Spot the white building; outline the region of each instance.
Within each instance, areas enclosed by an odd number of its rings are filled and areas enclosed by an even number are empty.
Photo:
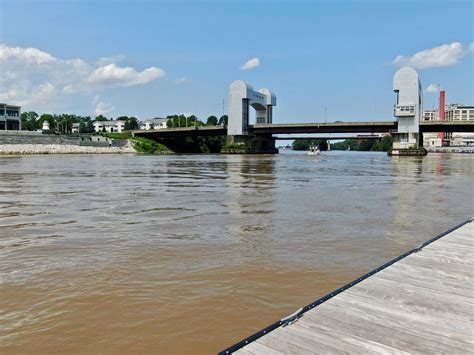
[[[167,122],[168,120],[164,118],[155,118],[146,121],[140,124],[140,129],[142,130],[161,129],[167,128]]]
[[[72,125],[71,132],[74,133],[79,133],[80,127],[80,123],[73,123]]]
[[[428,110],[424,110],[423,113],[423,121],[435,121],[439,120],[438,110],[432,109]]]
[[[0,104],[0,130],[21,130],[21,121],[20,117],[21,111],[21,106],[17,106],[5,104]]]
[[[126,121],[118,120],[111,120],[109,121],[94,121],[93,124],[95,133],[96,132],[104,132],[104,131],[109,133],[116,132],[120,132],[124,131]]]
[[[445,120],[448,121],[474,121],[474,106],[466,106],[458,104],[451,104],[446,107],[445,112]]]
[[[470,105],[450,104],[446,106],[445,113],[445,121],[474,121],[474,106]],[[469,133],[453,132],[446,135],[450,142],[450,146],[469,146],[473,145],[474,137],[474,133]]]

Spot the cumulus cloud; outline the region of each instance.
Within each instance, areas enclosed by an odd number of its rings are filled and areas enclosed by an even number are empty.
[[[3,44],[0,44],[0,62],[5,62],[11,60],[18,60],[29,63],[41,64],[47,62],[54,61],[55,59],[52,55],[38,49],[34,48],[9,47]]]
[[[133,67],[120,67],[113,63],[95,69],[88,78],[87,82],[92,84],[126,86],[140,85],[148,83],[158,78],[162,77],[166,74],[162,69],[155,67],[150,67],[138,73]]]
[[[426,89],[426,92],[429,93],[436,93],[438,92],[438,88],[439,88],[437,84],[429,84]]]
[[[469,53],[473,53],[473,43],[466,47],[459,42],[454,42],[450,44],[446,44],[436,47],[418,52],[411,56],[400,55],[395,58],[392,63],[397,66],[410,66],[416,69],[422,69],[452,66],[458,64],[463,57]]]
[[[241,70],[251,70],[260,66],[260,62],[259,58],[253,58],[249,60],[240,67]]]
[[[146,84],[165,75],[164,70],[153,66],[140,71],[132,67],[122,67],[113,62],[121,60],[122,56],[101,58],[94,62],[88,62],[80,58],[66,59],[59,58],[42,50],[34,48],[10,47],[4,44],[0,44],[0,66],[1,70],[0,81],[0,102],[7,102],[24,106],[28,109],[35,109],[36,105],[49,102],[60,102],[64,96],[78,93],[87,94],[93,94],[111,87],[127,87]],[[101,105],[103,111],[111,108],[106,105]]]
[[[105,102],[101,100],[100,96],[96,95],[98,96],[95,96],[93,102],[95,106],[95,111],[94,111],[96,116],[99,115],[104,115],[114,110],[114,106],[112,104]]]

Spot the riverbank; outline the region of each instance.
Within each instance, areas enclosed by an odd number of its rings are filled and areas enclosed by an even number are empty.
[[[474,147],[441,147],[437,148],[427,148],[428,152],[431,153],[459,153],[470,154],[474,154]]]
[[[13,155],[46,154],[125,154],[136,153],[133,142],[128,141],[126,145],[119,147],[108,147],[86,146],[59,144],[0,144],[0,155]]]

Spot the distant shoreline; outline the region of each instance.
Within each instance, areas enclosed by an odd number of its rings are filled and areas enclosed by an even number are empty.
[[[60,144],[0,144],[0,155],[29,155],[62,154],[126,154],[137,153],[129,141],[128,144],[122,147],[104,147],[84,146]]]

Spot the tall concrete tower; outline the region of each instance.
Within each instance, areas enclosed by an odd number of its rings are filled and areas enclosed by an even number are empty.
[[[393,80],[393,90],[397,95],[394,107],[394,116],[397,118],[398,124],[397,132],[393,134],[394,139],[392,155],[411,155],[406,153],[410,150],[417,149],[419,145],[419,122],[422,115],[422,87],[417,73],[413,68],[405,67],[398,70],[395,74]]]
[[[275,140],[271,134],[255,134],[250,131],[250,113],[249,111],[251,106],[255,111],[255,125],[271,124],[273,121],[273,107],[276,106],[276,97],[273,92],[265,88],[255,91],[251,85],[241,80],[237,80],[232,83],[229,89],[228,112],[227,144],[241,146],[240,151],[247,153],[278,153],[278,149],[275,148]],[[235,151],[235,149],[230,150]]]
[[[241,80],[236,80],[230,85],[229,92],[229,99],[228,104],[229,109],[228,116],[228,135],[232,135],[236,136],[248,134],[249,122],[249,111],[250,107],[254,107],[256,114],[256,120],[255,124],[272,124],[273,106],[276,106],[276,97],[274,93],[267,89],[262,89],[255,91],[251,85]]]

